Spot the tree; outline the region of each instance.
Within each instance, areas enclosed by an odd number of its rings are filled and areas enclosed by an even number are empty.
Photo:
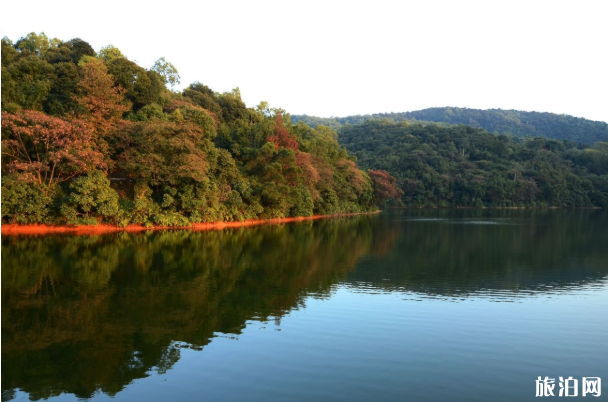
[[[13,175],[2,175],[2,190],[1,194],[2,204],[2,219],[7,218],[9,222],[24,224],[39,223],[46,223],[50,213],[49,207],[52,202],[52,191],[48,191],[49,189],[38,187],[33,183],[24,181]]]
[[[287,148],[292,150],[297,151],[299,146],[297,141],[295,137],[284,127],[283,122],[282,114],[278,112],[275,119],[275,126],[273,134],[268,137],[268,141],[274,144],[277,150],[281,147]]]
[[[14,62],[7,66],[2,66],[2,96],[3,108],[11,103],[19,107],[27,109],[42,110],[43,104],[52,87],[54,72],[54,67],[43,59],[33,54],[17,57]]]
[[[368,172],[371,179],[372,179],[374,192],[374,198],[376,205],[380,206],[384,205],[386,201],[391,199],[398,200],[403,193],[395,187],[396,179],[386,171],[382,170],[369,170]]]
[[[60,42],[58,39],[49,39],[43,31],[39,34],[32,32],[25,37],[20,38],[15,44],[15,48],[22,52],[27,51],[39,56],[43,55],[47,52],[50,47],[57,47]]]
[[[92,57],[96,56],[96,53],[90,45],[90,44],[78,38],[74,38],[66,42],[58,42],[56,46],[51,46],[44,56],[44,57],[48,62],[52,64],[64,62],[70,62],[76,65],[78,65],[82,58],[86,56]]]
[[[222,109],[223,121],[230,123],[234,123],[238,120],[245,120],[250,116],[250,111],[242,100],[241,97],[240,90],[238,87],[229,92],[224,93],[218,96],[218,103]]]
[[[80,79],[78,67],[69,62],[62,62],[54,65],[54,74],[50,90],[46,98],[43,103],[44,110],[49,114],[54,115],[66,115],[74,113],[77,108],[76,98]]]
[[[156,72],[162,77],[165,84],[168,84],[172,87],[180,83],[180,76],[177,70],[174,65],[169,62],[163,57],[160,57],[154,64],[151,70]]]
[[[78,86],[78,95],[76,101],[80,108],[79,112],[79,116],[92,124],[95,130],[99,133],[101,137],[105,137],[112,133],[115,129],[124,112],[129,108],[123,104],[124,90],[120,87],[115,87],[112,78],[108,73],[105,65],[100,59],[92,58],[86,58],[80,64],[82,74],[82,78]]]
[[[108,45],[108,46],[101,48],[97,55],[98,57],[106,62],[111,61],[117,58],[126,58],[119,49],[112,45]]]
[[[183,91],[183,96],[193,103],[215,114],[219,120],[220,119],[223,118],[223,113],[222,109],[219,104],[216,100],[214,92],[207,86],[197,82],[195,82]]]
[[[148,183],[154,186],[171,185],[177,185],[182,180],[194,182],[202,182],[206,180],[208,167],[207,155],[203,148],[211,146],[200,127],[189,122],[178,123],[174,122],[152,121],[135,124],[130,132],[124,132],[120,145],[124,150],[120,157],[120,166],[133,178],[139,181]]]
[[[166,90],[161,76],[157,73],[153,71],[148,71],[131,61],[121,57],[115,57],[107,62],[108,71],[114,79],[116,85],[125,89],[124,97],[132,103],[135,112],[146,105],[153,103],[161,104],[161,93]]]
[[[61,207],[61,213],[66,219],[68,224],[97,224],[96,214],[106,219],[114,218],[118,214],[119,208],[118,201],[119,197],[116,191],[110,187],[110,182],[106,177],[102,171],[95,170],[72,181],[70,185],[71,192]]]
[[[35,183],[40,187],[45,186],[51,189],[57,183],[65,181],[94,169],[105,169],[104,154],[95,148],[94,133],[90,125],[80,120],[69,121],[49,116],[37,111],[22,110],[15,113],[2,112],[2,154],[5,158],[3,162],[8,171],[18,174],[21,179]]]

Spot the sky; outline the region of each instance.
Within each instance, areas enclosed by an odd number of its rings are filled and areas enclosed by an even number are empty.
[[[78,37],[90,43],[96,51],[107,45],[116,45],[128,58],[149,69],[159,57],[164,57],[177,68],[181,76],[181,89],[198,80],[218,92],[227,92],[239,86],[244,102],[253,107],[263,100],[292,114],[305,114],[323,117],[418,110],[430,107],[498,108],[559,113],[608,122],[608,0],[565,1],[520,0],[448,1],[263,1],[152,1],[106,0],[102,2],[33,0],[26,3],[14,1],[3,3],[0,34],[15,40],[33,31],[64,40]]]

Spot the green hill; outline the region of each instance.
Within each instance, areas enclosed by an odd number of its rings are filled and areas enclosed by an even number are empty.
[[[499,134],[511,134],[518,137],[530,136],[534,137],[539,136],[547,138],[590,144],[600,141],[608,141],[608,123],[559,114],[496,109],[485,110],[462,108],[441,107],[401,113],[387,113],[329,118],[321,118],[303,115],[292,116],[292,122],[303,121],[311,126],[324,125],[337,129],[346,124],[360,124],[369,119],[387,119],[394,122],[413,120],[452,124],[462,124]]]
[[[397,123],[386,120],[370,120],[360,124],[342,126],[339,131],[339,142],[358,157],[358,164],[364,168],[386,170],[397,178],[397,182],[403,192],[402,203],[412,206],[496,206],[500,207],[531,206],[583,207],[608,206],[608,142],[599,142],[590,148],[568,142],[542,138],[520,138],[511,136],[491,134],[484,130],[463,125],[446,127],[431,124],[419,124],[406,121]]]

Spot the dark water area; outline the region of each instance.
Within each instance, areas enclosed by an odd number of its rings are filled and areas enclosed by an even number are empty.
[[[602,211],[528,210],[398,210],[372,216],[357,216],[281,225],[202,232],[177,231],[91,236],[2,236],[2,363],[2,400],[111,400],[316,401],[534,401],[538,376],[555,378],[555,398],[559,399],[559,377],[599,377],[608,382],[608,213]],[[607,390],[592,400],[606,400]]]

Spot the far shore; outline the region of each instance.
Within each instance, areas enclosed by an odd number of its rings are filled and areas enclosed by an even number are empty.
[[[234,228],[263,225],[272,225],[296,222],[351,216],[377,214],[382,211],[378,211],[325,215],[316,215],[305,217],[296,217],[265,219],[259,219],[240,221],[227,222],[197,223],[187,226],[155,226],[147,227],[143,225],[130,224],[124,227],[109,224],[87,225],[57,225],[35,224],[28,225],[16,224],[1,224],[1,235],[35,235],[58,234],[93,235],[120,232],[136,232],[166,230],[189,230],[194,231],[217,230],[228,228]]]
[[[478,209],[501,210],[511,210],[540,209],[547,209],[556,210],[560,209],[569,210],[575,209],[580,210],[600,210],[604,208],[600,207],[558,207],[554,206],[536,207],[492,207],[456,206],[441,207],[435,206],[392,206],[388,209],[472,209],[470,210]]]

